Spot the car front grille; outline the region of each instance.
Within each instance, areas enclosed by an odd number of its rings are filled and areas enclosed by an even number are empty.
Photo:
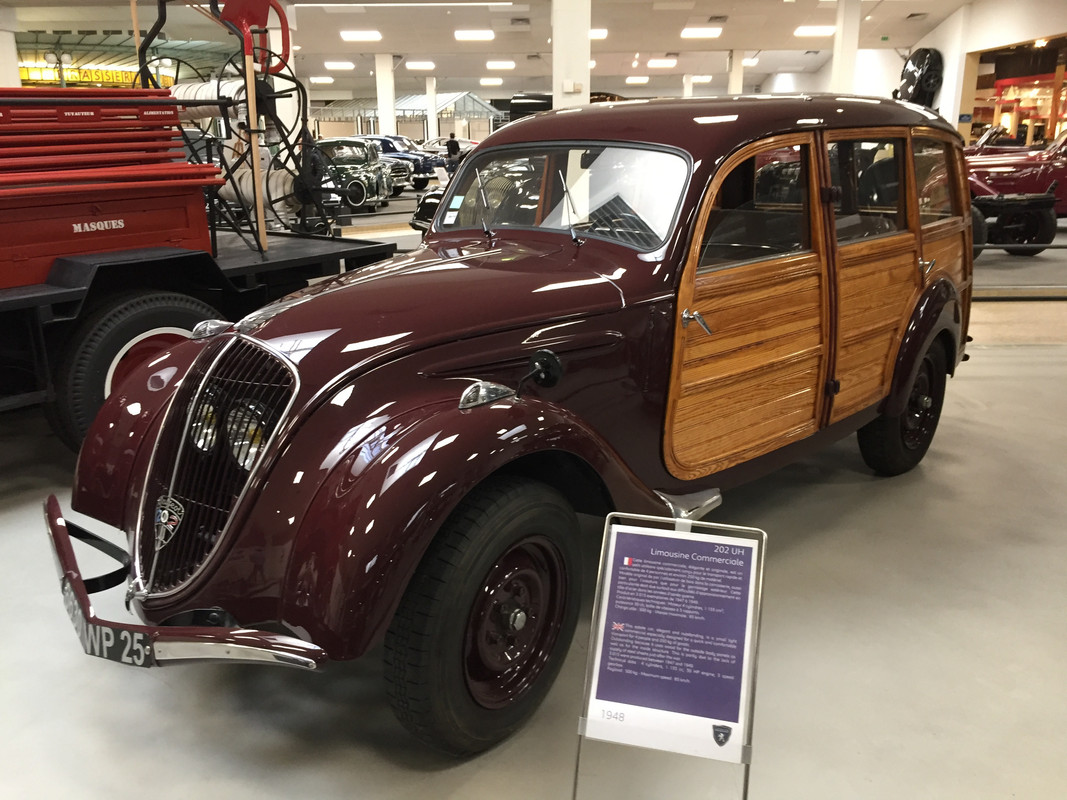
[[[199,571],[224,538],[232,515],[254,476],[263,456],[288,413],[296,392],[297,376],[291,364],[252,339],[232,337],[213,343],[198,359],[176,393],[159,438],[144,493],[137,551],[138,578],[147,592],[156,595],[174,591]]]
[[[409,180],[411,175],[411,169],[408,165],[401,163],[394,163],[390,165],[390,172],[394,182],[399,180],[405,182]]]

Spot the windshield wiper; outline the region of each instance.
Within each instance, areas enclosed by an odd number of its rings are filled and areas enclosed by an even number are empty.
[[[557,170],[559,176],[561,180],[564,194],[568,209],[567,220],[568,228],[573,242],[575,243],[576,247],[580,247],[584,242],[578,235],[573,223],[573,218],[577,216],[577,212],[563,174],[561,170]]]
[[[478,185],[478,195],[481,202],[483,213],[480,215],[484,233],[491,242],[494,235],[491,229],[490,224],[485,215],[492,212],[489,206],[486,196],[483,181],[479,170],[476,167],[475,172]]]

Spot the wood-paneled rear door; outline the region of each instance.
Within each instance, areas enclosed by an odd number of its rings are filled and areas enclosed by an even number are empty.
[[[810,435],[818,428],[823,410],[829,339],[827,268],[827,251],[813,159],[814,139],[808,134],[770,138],[730,158],[718,172],[704,205],[680,288],[670,390],[664,439],[665,463],[674,476],[688,480],[716,472]]]

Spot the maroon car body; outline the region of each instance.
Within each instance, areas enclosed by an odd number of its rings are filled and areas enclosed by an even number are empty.
[[[1057,138],[1042,149],[1036,150],[1017,148],[1013,151],[967,154],[967,164],[970,175],[979,182],[971,185],[988,187],[989,193],[1009,195],[1020,194],[1044,194],[1056,182],[1054,210],[1058,217],[1067,216],[1067,131],[1063,131]]]
[[[970,233],[960,141],[948,124],[926,111],[886,100],[797,97],[655,101],[565,109],[527,118],[493,134],[462,164],[420,249],[304,290],[235,324],[202,325],[192,340],[148,364],[112,394],[87,436],[79,461],[71,504],[80,514],[127,532],[132,560],[127,601],[147,625],[112,624],[93,617],[68,537],[93,538],[67,521],[53,499],[47,512],[69,607],[88,652],[129,662],[102,641],[126,642],[148,664],[190,659],[254,659],[314,668],[325,661],[354,658],[386,639],[387,678],[396,713],[418,736],[454,753],[477,752],[509,734],[534,710],[554,676],[578,614],[573,511],[699,516],[727,489],[867,424],[903,431],[908,469],[921,458],[935,427],[946,375],[963,359],[970,281]],[[721,175],[754,146],[761,165],[772,147],[805,154],[789,175],[802,175],[810,237],[786,253],[700,273],[709,281],[747,280],[748,270],[765,270],[748,310],[765,308],[760,319],[739,315],[737,359],[761,358],[757,333],[781,330],[774,357],[787,377],[816,349],[808,388],[782,394],[782,403],[809,397],[814,416],[808,428],[780,413],[783,434],[728,461],[694,467],[665,458],[666,423],[677,411],[678,350],[710,333],[687,277],[703,245],[694,231],[710,230]],[[947,213],[934,222],[913,195],[881,188],[899,230],[833,246],[834,193],[815,188],[829,173],[823,138],[851,151],[853,131],[895,132],[902,187],[918,185],[903,157],[920,135],[946,155]],[[575,222],[575,205],[591,206],[598,187],[562,179],[562,219],[547,227],[507,225],[497,191],[519,187],[531,198],[550,194],[527,167],[557,144],[574,170],[590,169],[604,151],[670,164],[677,194],[629,194],[646,215],[617,210],[609,223]],[[857,395],[825,366],[836,351],[838,363],[876,357],[885,381]],[[773,415],[743,390],[719,427],[753,431],[752,415]],[[891,272],[900,288],[892,311],[880,298]],[[799,209],[790,192],[778,191],[773,213]],[[781,343],[799,335],[817,340],[783,356]],[[856,269],[851,279],[831,256],[839,247]],[[788,304],[814,308],[812,332]],[[758,359],[729,380],[744,380],[765,366]],[[831,329],[830,297],[841,304]],[[634,177],[614,164],[606,175]],[[497,166],[502,182],[481,179]]]

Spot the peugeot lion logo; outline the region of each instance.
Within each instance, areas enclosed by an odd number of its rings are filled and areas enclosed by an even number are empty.
[[[714,740],[721,748],[729,741],[732,731],[731,727],[726,725],[713,725],[713,734]]]
[[[180,503],[171,497],[162,497],[157,501],[155,513],[155,547],[157,551],[166,546],[172,539],[184,515],[184,509]]]

